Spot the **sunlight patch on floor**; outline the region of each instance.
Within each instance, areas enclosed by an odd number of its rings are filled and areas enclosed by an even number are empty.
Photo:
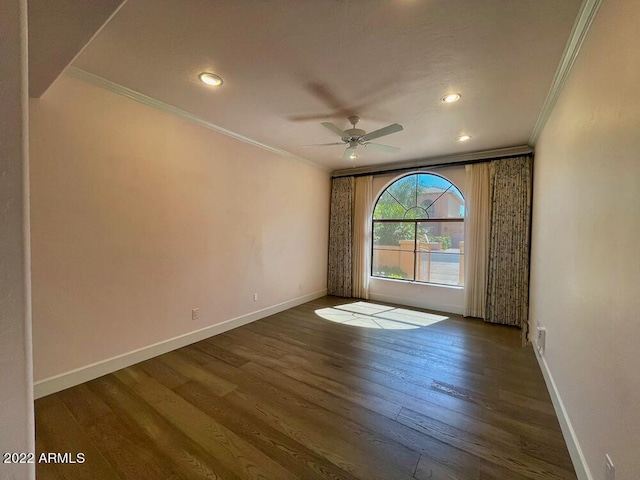
[[[415,329],[428,326],[449,318],[439,315],[365,302],[360,301],[316,310],[315,313],[322,318],[337,323],[365,328],[398,330],[399,329]]]

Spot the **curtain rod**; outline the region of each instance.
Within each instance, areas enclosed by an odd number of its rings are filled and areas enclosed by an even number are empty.
[[[529,157],[533,156],[533,151],[518,153],[513,153],[488,157],[456,161],[452,161],[425,165],[417,165],[404,167],[392,168],[356,173],[341,172],[332,175],[331,178],[355,177],[359,177],[371,175],[381,175],[391,173],[406,171],[445,167],[489,162],[495,160],[523,157]]]

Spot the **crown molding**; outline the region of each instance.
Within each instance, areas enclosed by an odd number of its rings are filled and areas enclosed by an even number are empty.
[[[452,155],[433,157],[407,161],[344,169],[337,170],[331,173],[333,177],[350,176],[358,175],[377,174],[402,170],[415,169],[431,167],[442,167],[451,165],[472,163],[497,159],[507,157],[513,157],[527,155],[533,153],[533,149],[526,145],[513,147]]]
[[[253,146],[263,149],[280,156],[285,157],[299,161],[324,171],[331,172],[329,168],[307,159],[278,148],[272,147],[242,135],[219,126],[191,113],[123,86],[99,76],[75,67],[69,67],[65,72],[66,75],[141,103],[145,105],[169,114],[189,121],[206,128],[217,132]]]
[[[566,46],[550,87],[549,91],[530,137],[528,143],[534,147],[560,95],[581,48],[585,38],[603,0],[584,0],[582,4]]]

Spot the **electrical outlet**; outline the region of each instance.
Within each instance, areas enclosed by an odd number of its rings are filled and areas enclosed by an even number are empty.
[[[253,297],[253,301],[255,302],[258,301],[258,293],[254,293]]]
[[[611,458],[608,453],[605,456],[606,460],[605,473],[605,480],[615,480],[615,468]]]
[[[194,321],[199,320],[199,308],[194,308],[196,309],[192,309],[192,320]]]
[[[538,325],[537,330],[536,346],[537,348],[539,353],[543,356],[544,352],[546,341],[546,328]]]

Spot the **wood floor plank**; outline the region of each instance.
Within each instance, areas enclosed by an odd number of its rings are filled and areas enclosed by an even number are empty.
[[[299,396],[276,388],[260,376],[248,375],[245,371],[217,363],[204,365],[213,370],[220,376],[227,376],[228,380],[237,382],[239,386],[237,390],[228,395],[229,400],[244,406],[245,410],[255,412],[272,425],[290,435],[307,439],[314,446],[316,451],[325,453],[334,450],[341,452],[350,452],[350,457],[360,459],[367,458],[367,464],[347,464],[347,470],[351,472],[353,468],[365,468],[371,478],[391,478],[392,473],[399,479],[408,472],[413,471],[419,457],[418,453],[355,422],[308,402]],[[337,463],[341,468],[345,468],[345,464]],[[384,462],[380,461],[384,455]]]
[[[38,480],[62,480],[62,478],[59,466],[55,464],[41,463],[37,463],[36,466],[37,476]],[[47,454],[47,449],[44,445],[42,435],[36,435],[35,441],[36,459],[39,459],[41,454]]]
[[[157,380],[168,388],[174,388],[190,381],[190,378],[180,372],[171,365],[164,356],[159,356],[138,364],[146,373]]]
[[[407,465],[401,469],[390,462],[387,456],[375,455],[368,452],[369,446],[361,442],[353,442],[352,438],[346,440],[340,435],[316,427],[315,422],[283,416],[283,412],[271,404],[266,406],[262,403],[258,402],[254,396],[248,395],[239,390],[228,395],[227,400],[284,433],[328,460],[340,468],[361,479],[367,479],[386,480],[390,478],[405,480],[412,478],[408,471],[413,470],[413,466]]]
[[[490,388],[498,390],[499,385],[495,382],[488,381],[484,375],[480,374],[476,374],[457,367],[441,366],[436,367],[422,364],[416,368],[406,365],[404,371],[397,367],[397,358],[394,357],[393,364],[378,362],[368,359],[366,363],[370,366],[376,365],[379,369],[384,369],[391,372],[395,375],[400,376],[398,372],[402,371],[404,380],[408,380],[418,383],[421,377],[423,382],[431,383],[434,377],[428,378],[427,374],[437,372],[440,378],[463,382],[468,388],[474,386],[481,391]],[[354,358],[350,357],[339,358],[335,355],[331,355],[327,352],[321,353],[296,345],[292,345],[284,341],[266,336],[261,336],[262,340],[280,348],[307,358],[312,354],[316,354],[312,361],[323,361],[342,368],[352,363]],[[243,335],[251,337],[260,337],[256,334],[243,332]]]
[[[61,400],[55,395],[51,395],[35,402],[35,411],[37,426],[36,433],[44,451],[48,453],[69,453],[75,458],[78,453],[83,453],[85,458],[84,463],[36,463],[36,470],[53,471],[62,478],[71,478],[81,480],[112,480],[122,478],[92,441],[85,431],[80,426]]]
[[[295,380],[297,386],[310,385],[331,394],[333,398],[347,399],[351,402],[394,419],[403,407],[399,402],[390,400],[367,392],[364,393],[355,387],[353,383],[346,384],[340,381],[313,373],[308,370],[300,369],[300,362],[295,360],[300,357],[291,356],[282,358],[279,364],[277,361],[263,361],[259,363],[250,362],[244,365],[242,369],[249,372],[261,372],[255,375],[266,375],[273,374],[273,370],[261,370],[260,366],[272,367],[284,373],[291,379]]]
[[[249,415],[230,404],[223,398],[213,396],[201,385],[196,382],[191,382],[177,388],[176,393],[212,417],[218,418],[223,425],[274,459],[301,478],[356,479],[350,473],[337,467],[313,451],[263,422]]]
[[[388,392],[383,396],[395,398],[396,403],[390,404],[397,407],[401,405],[409,405],[423,412],[427,412],[430,416],[471,434],[489,436],[494,442],[508,444],[520,444],[524,434],[514,434],[502,425],[497,427],[490,423],[473,418],[451,409],[443,407],[434,402],[409,396],[399,392]],[[344,384],[326,377],[319,376],[311,372],[298,369],[285,369],[281,370],[292,379],[297,381],[297,388],[304,384],[311,385],[336,397],[344,399],[392,418],[396,418],[396,414],[389,415],[389,411],[379,407],[372,400],[375,396],[370,393],[364,394],[358,394],[355,390],[355,382],[348,381],[349,388]],[[254,363],[248,363],[242,369],[266,376],[271,375]],[[371,390],[380,391],[382,387],[375,385]],[[357,384],[362,385],[366,381],[360,380]],[[542,439],[546,438],[547,434],[543,432]],[[363,403],[362,398],[367,399]],[[531,444],[537,444],[533,440]],[[379,402],[385,401],[380,398]]]
[[[279,349],[268,344],[261,342],[257,342],[252,345],[254,350],[256,350],[264,355],[274,358],[280,358],[288,352]],[[222,335],[234,341],[238,340],[238,335],[243,333],[232,330],[226,332]]]
[[[535,479],[575,479],[574,473],[551,464],[523,454],[516,448],[508,449],[504,444],[491,448],[487,446],[491,444],[479,436],[463,433],[456,428],[422,414],[405,409],[398,415],[398,421],[414,428],[418,429],[435,438],[486,460],[503,466],[519,474]]]
[[[222,348],[218,348],[213,344],[208,344],[204,342],[200,342],[191,346],[187,350],[193,354],[204,354],[201,358],[202,363],[207,363],[215,359],[219,360],[237,367],[242,366],[246,361],[245,359],[230,352]]]
[[[224,354],[232,355],[243,360],[241,364],[239,365],[222,361],[224,363],[233,366],[241,366],[251,361],[269,361],[269,359],[276,360],[272,357],[266,356],[262,353],[261,353],[238,342],[224,346],[226,347],[217,347],[217,351],[224,351]]]
[[[89,382],[89,388],[101,396],[113,411],[125,422],[130,424],[147,437],[147,445],[153,447],[154,454],[160,459],[166,459],[172,466],[172,470],[180,472],[180,476],[189,480],[206,479],[237,479],[241,478],[221,463],[218,459],[188,437],[178,428],[167,421],[147,403],[113,375],[109,375]]]
[[[519,330],[434,311],[445,319],[429,326],[410,330],[369,329],[329,322],[315,312],[360,301],[331,297],[324,297],[36,401],[36,451],[87,453],[85,464],[37,464],[38,479],[156,479],[165,480],[289,478],[322,479],[576,480],[575,473],[543,378],[531,347],[521,348]],[[388,305],[383,315],[421,315],[418,309]]]
[[[543,383],[538,386],[536,391],[532,392],[533,384],[526,384],[523,388],[520,382],[514,383],[509,376],[506,383],[503,378],[490,380],[485,376],[450,367],[416,366],[409,365],[399,361],[395,358],[390,358],[386,361],[380,361],[375,358],[368,357],[366,361],[367,366],[379,371],[385,372],[400,378],[405,382],[415,383],[423,387],[429,386],[435,380],[458,384],[481,393],[489,389],[505,391],[517,390],[521,393],[550,402]],[[293,345],[292,351],[299,352],[304,356],[306,361],[327,363],[341,367],[352,362],[356,365],[362,365],[362,360],[358,357],[356,361],[345,356],[334,355],[330,356],[328,351],[321,351],[311,348],[304,349],[297,345]],[[286,337],[276,333],[280,340],[286,341]]]
[[[554,416],[555,414],[552,404],[547,401],[536,399],[512,391],[504,390],[500,390],[500,399],[513,405],[535,410],[549,415]]]
[[[437,467],[437,471],[445,471],[449,472],[458,471],[466,475],[471,469],[470,464],[474,468],[480,468],[490,472],[498,471],[502,478],[507,478],[513,474],[514,480],[525,477],[517,476],[511,472],[496,465],[492,465],[485,461],[437,440],[429,436],[423,435],[414,429],[378,413],[351,402],[350,399],[341,399],[322,389],[313,387],[300,382],[284,374],[250,362],[243,369],[254,373],[264,378],[279,388],[295,392],[308,400],[340,414],[346,418],[357,418],[359,422],[404,445],[422,454],[420,462],[428,461],[430,466]],[[459,419],[464,416],[452,411],[448,411],[449,418]],[[435,406],[430,406],[429,411],[433,410]]]
[[[221,378],[202,368],[192,361],[187,353],[182,349],[161,356],[160,361],[178,372],[187,378],[197,381],[207,386],[208,389],[218,395],[223,396],[238,387],[236,385]]]
[[[427,457],[421,457],[421,458],[414,475],[416,479],[421,480],[479,480],[479,470],[477,465],[469,467],[465,465],[456,465],[452,467],[444,466]]]
[[[108,406],[103,399],[88,388],[87,384],[81,384],[72,389],[68,389],[57,393],[56,396],[62,401],[81,427],[87,428],[104,416],[112,414],[112,410]]]
[[[86,384],[82,384],[73,391],[63,391],[58,394],[62,401],[96,446],[123,478],[133,478],[146,479],[165,478],[169,475],[175,478],[180,478],[169,466],[165,465],[146,448],[147,439],[136,431],[127,426],[104,402],[101,398],[88,388]]]
[[[308,381],[322,371],[325,377],[346,379],[352,387],[364,389],[364,394],[374,396],[381,395],[385,398],[392,398],[398,403],[421,412],[421,405],[442,406],[473,417],[483,422],[490,422],[502,428],[509,430],[517,428],[527,437],[530,433],[537,441],[549,436],[549,430],[560,431],[555,417],[525,408],[518,408],[500,401],[498,397],[492,399],[484,397],[477,399],[464,388],[442,383],[432,379],[431,384],[418,388],[385,372],[363,366],[358,362],[354,362],[348,371],[336,369],[329,365],[316,360],[314,371],[297,374],[301,381]],[[532,417],[539,421],[539,426],[531,426]],[[542,427],[547,427],[544,431],[540,431]],[[289,375],[297,375],[294,371]]]
[[[148,440],[113,414],[102,417],[91,425],[87,430],[88,434],[95,444],[110,462],[122,478],[136,478],[142,480],[149,480],[169,478],[180,478],[169,463],[165,461],[146,448]]]
[[[555,465],[570,471],[573,471],[573,465],[565,445],[550,445],[544,442],[521,437],[520,448],[523,453],[527,455]]]
[[[481,427],[489,423],[506,431],[523,426],[521,433],[526,436],[533,434],[535,439],[542,440],[548,436],[548,431],[542,431],[522,422],[517,416],[518,411],[509,410],[510,416],[503,415],[502,407],[498,408],[492,403],[471,402],[468,396],[462,393],[453,396],[450,388],[445,391],[426,389],[418,389],[387,375],[380,375],[376,372],[361,373],[359,367],[354,366],[348,371],[342,371],[317,363],[314,371],[302,369],[287,369],[285,373],[303,383],[308,383],[331,391],[333,395],[348,398],[356,394],[370,401],[379,398],[383,401],[391,401],[393,405],[400,405],[422,412],[436,413],[459,427],[465,418],[471,417],[476,422],[470,421],[465,424]],[[385,410],[375,409],[379,412],[385,414]],[[341,382],[333,379],[340,378]]]
[[[238,473],[241,477],[253,479],[270,478],[295,478],[295,476],[269,457],[245,441],[197,408],[134,366],[127,369],[136,373],[135,378],[117,371],[115,375],[124,383],[130,386],[134,386],[141,397],[152,405],[154,409],[196,443],[212,453],[223,464],[231,471]]]
[[[477,366],[477,362],[473,362],[475,372],[465,370],[462,364],[449,365],[438,362],[425,362],[410,356],[410,362],[417,361],[418,363],[405,363],[400,360],[401,356],[397,354],[387,358],[386,363],[368,355],[367,364],[382,369],[390,369],[396,367],[414,371],[420,370],[423,375],[437,373],[445,382],[448,377],[465,382],[466,388],[473,388],[474,380],[479,387],[486,388],[492,386],[508,391],[512,389],[527,396],[548,401],[548,395],[545,390],[543,379],[531,379],[528,373],[517,375],[513,375],[488,378],[484,370]],[[268,339],[275,339],[290,344],[288,350],[305,352],[312,351],[329,359],[328,361],[353,361],[353,352],[347,355],[341,355],[322,347],[318,348],[310,342],[301,342],[297,330],[287,329],[280,332],[265,323],[258,322],[249,326],[249,330],[254,330]],[[481,369],[483,373],[476,373]]]

